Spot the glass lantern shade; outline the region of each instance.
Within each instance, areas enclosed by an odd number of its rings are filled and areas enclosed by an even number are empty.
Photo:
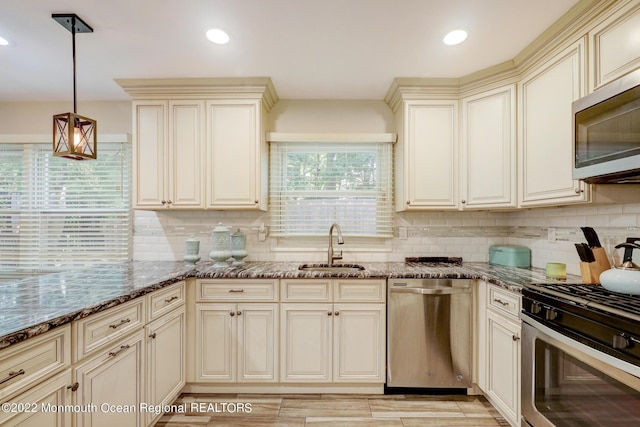
[[[97,140],[96,121],[73,113],[65,113],[53,116],[53,155],[77,160],[92,159],[96,159],[97,155]]]

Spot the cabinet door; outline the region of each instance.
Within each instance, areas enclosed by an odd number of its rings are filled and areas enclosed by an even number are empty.
[[[167,110],[167,103],[163,101],[139,101],[133,103],[133,116],[135,122],[133,126],[134,137],[133,158],[134,182],[133,194],[134,200],[134,208],[141,209],[159,209],[166,206],[167,199],[165,179],[169,179],[166,171],[168,166],[166,154]]]
[[[277,382],[277,351],[278,331],[277,327],[278,311],[278,304],[238,304],[236,315],[237,323],[238,382]]]
[[[72,381],[72,375],[70,369],[32,388],[28,391],[8,401],[9,405],[16,404],[16,411],[0,411],[0,425],[7,426],[40,427],[71,427],[72,412],[56,411],[55,408],[72,404],[72,392],[70,388]]]
[[[385,364],[385,304],[334,304],[333,345],[333,381],[340,382],[375,382],[380,383],[385,382],[384,368]]]
[[[235,304],[196,304],[196,377],[197,381],[218,382],[236,382],[236,325],[235,318],[237,309]]]
[[[617,9],[589,32],[589,58],[592,62],[590,75],[592,79],[590,83],[590,90],[596,89],[640,67],[640,43],[638,37],[638,28],[640,28],[640,4],[636,0],[625,3],[618,2],[624,6]]]
[[[169,101],[169,118],[168,167],[169,187],[167,204],[172,208],[204,208],[203,196],[204,192],[202,183],[204,175],[203,147],[204,131],[203,121],[204,117],[204,103],[200,101]]]
[[[520,146],[520,206],[558,205],[588,201],[590,197],[582,181],[572,180],[573,156],[572,128],[573,124],[571,106],[572,102],[585,94],[585,67],[584,40],[581,40],[552,57],[540,67],[525,77],[520,84],[522,104],[519,142]]]
[[[486,391],[491,401],[512,425],[519,425],[520,409],[520,327],[489,310],[487,314],[487,355],[486,359],[487,367],[486,372],[487,378]]]
[[[185,383],[185,308],[183,306],[165,315],[146,327],[147,345],[147,395],[146,402],[150,405],[170,405],[180,392]],[[159,418],[162,414],[155,414],[151,410],[147,414],[147,425],[151,424],[155,418]]]
[[[281,304],[281,382],[331,382],[332,348],[332,330],[333,308],[332,304]]]
[[[86,411],[76,413],[75,427],[102,427],[123,426],[140,427],[144,425],[143,415],[139,409],[141,402],[145,402],[144,397],[144,361],[143,357],[144,331],[140,331],[114,345],[103,353],[96,356],[79,365],[75,369],[75,377],[79,387],[74,394],[74,405],[96,405],[96,410]],[[118,406],[122,407],[120,411],[116,410]]]
[[[266,156],[261,121],[261,101],[240,100],[238,101],[207,101],[207,208],[220,209],[264,209],[266,201],[261,199],[262,156]]]
[[[416,210],[433,208],[440,209],[457,209],[457,175],[458,171],[457,130],[457,113],[458,105],[457,101],[413,101],[405,102],[404,109],[405,145],[404,156],[404,194],[401,200],[406,204],[405,209]]]
[[[516,207],[516,140],[515,85],[509,85],[464,99],[462,103],[462,111],[463,123],[462,130],[461,209],[471,208]]]

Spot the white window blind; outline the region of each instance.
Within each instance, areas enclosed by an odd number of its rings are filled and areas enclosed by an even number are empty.
[[[76,161],[52,156],[50,144],[0,144],[0,267],[0,277],[8,278],[28,274],[66,270],[102,263],[115,263],[129,260],[131,252],[131,234],[132,222],[130,204],[131,160],[130,143],[104,143],[100,145],[98,160]]]
[[[387,142],[271,142],[270,147],[270,175],[269,208],[271,216],[270,236],[326,236],[331,224],[337,222],[345,235],[368,237],[392,237],[392,144]]]

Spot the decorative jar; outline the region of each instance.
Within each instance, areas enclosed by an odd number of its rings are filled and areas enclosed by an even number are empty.
[[[234,259],[233,265],[243,265],[244,263],[243,259],[248,255],[248,251],[246,249],[246,235],[240,231],[239,227],[235,233],[231,234],[232,248],[231,254]]]
[[[192,236],[185,241],[185,253],[183,258],[185,262],[191,264],[195,264],[201,259],[199,255],[200,242]]]
[[[217,261],[213,266],[215,268],[229,267],[225,261],[231,257],[231,237],[229,228],[219,223],[212,231],[212,250],[209,255],[212,260]]]

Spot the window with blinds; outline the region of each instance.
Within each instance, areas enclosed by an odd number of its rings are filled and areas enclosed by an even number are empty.
[[[270,235],[286,237],[305,236],[326,236],[332,223],[338,223],[344,235],[364,237],[392,238],[392,144],[388,142],[270,142],[270,189],[269,193]]]
[[[50,144],[0,144],[0,262],[0,277],[9,278],[36,273],[53,272],[88,266],[93,264],[122,262],[130,259],[132,222],[130,204],[131,160],[130,143],[103,143],[97,160],[76,161],[52,156]]]

